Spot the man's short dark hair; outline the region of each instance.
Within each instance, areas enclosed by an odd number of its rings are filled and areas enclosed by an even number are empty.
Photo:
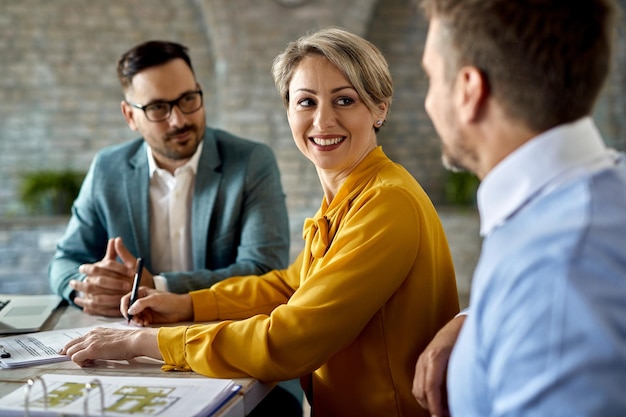
[[[181,59],[185,61],[193,73],[193,69],[190,58],[188,54],[188,48],[180,44],[166,41],[148,41],[132,48],[123,54],[118,61],[117,66],[117,75],[123,90],[126,91],[131,85],[133,76],[145,69],[163,64],[175,59]]]
[[[446,64],[446,75],[452,77],[462,66],[469,65],[478,68],[488,81],[490,92],[510,116],[523,122],[536,131],[543,131],[560,124],[570,122],[590,114],[609,72],[618,7],[614,0],[420,0],[427,17],[439,19],[449,51],[442,51]]]

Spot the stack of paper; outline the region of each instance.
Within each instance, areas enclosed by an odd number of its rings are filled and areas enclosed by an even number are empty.
[[[103,327],[123,329],[137,329],[130,325],[123,322],[106,323],[90,327],[71,329],[46,331],[21,335],[0,338],[3,356],[0,360],[0,366],[4,368],[10,368],[28,366],[61,361],[69,360],[69,357],[58,353],[68,342],[89,332],[97,327]]]

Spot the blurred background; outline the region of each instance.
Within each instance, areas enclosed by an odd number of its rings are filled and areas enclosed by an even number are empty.
[[[441,167],[439,140],[422,106],[428,85],[420,66],[427,24],[409,0],[42,0],[0,0],[0,292],[48,293],[46,266],[68,219],[69,206],[94,154],[101,148],[135,138],[120,113],[121,92],[114,69],[119,56],[135,44],[152,39],[173,40],[188,46],[198,79],[204,89],[208,124],[271,146],[278,159],[288,205],[292,235],[292,260],[302,248],[301,231],[303,220],[316,212],[323,195],[313,166],[303,158],[293,144],[282,103],[275,90],[270,73],[271,61],[290,41],[307,32],[323,26],[342,26],[370,40],[382,50],[389,62],[395,85],[394,99],[386,125],[379,134],[379,143],[390,157],[403,165],[418,179],[437,207],[447,232],[457,270],[461,303],[466,304],[473,270],[480,248],[474,193],[477,182],[471,175],[451,175]],[[622,15],[612,75],[599,102],[594,116],[609,146],[626,151],[626,39]],[[625,10],[626,0],[619,0]]]

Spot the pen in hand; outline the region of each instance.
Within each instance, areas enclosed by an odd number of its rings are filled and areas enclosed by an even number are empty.
[[[137,258],[136,271],[134,277],[132,290],[131,297],[129,303],[129,309],[133,304],[138,298],[138,292],[142,274],[143,268],[143,258]],[[128,323],[130,323],[132,316],[131,314],[127,314],[128,318]]]

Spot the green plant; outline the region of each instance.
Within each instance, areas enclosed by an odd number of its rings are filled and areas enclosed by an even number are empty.
[[[448,175],[445,184],[445,192],[446,200],[449,204],[462,206],[475,204],[476,200],[476,192],[480,181],[475,175],[469,172],[456,172],[448,171]]]
[[[50,215],[65,215],[70,213],[72,203],[78,194],[85,173],[69,170],[60,171],[48,170],[41,170],[23,174],[20,192],[20,200],[31,214]]]

